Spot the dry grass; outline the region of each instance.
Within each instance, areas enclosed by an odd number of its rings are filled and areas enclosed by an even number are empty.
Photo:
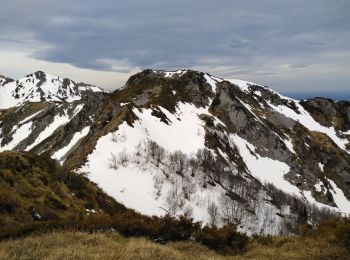
[[[336,244],[331,243],[326,240],[322,238],[314,238],[280,237],[276,237],[270,244],[266,245],[258,243],[253,243],[249,246],[248,250],[241,259],[249,258],[252,259],[332,259],[347,259],[348,252],[343,248]]]
[[[71,223],[78,222],[82,222],[86,219],[91,219],[85,209],[93,209],[101,216],[115,212],[125,212],[129,211],[125,207],[103,193],[96,185],[92,183],[84,176],[67,172],[54,161],[47,157],[32,155],[28,153],[10,152],[0,153],[0,237],[4,237],[23,234],[26,229],[34,225],[39,229],[44,227],[45,223],[50,223],[57,224],[61,222]]]
[[[172,243],[165,246],[154,243],[144,238],[125,238],[117,234],[89,234],[78,232],[55,232],[38,236],[33,236],[18,240],[2,242],[0,245],[0,258],[3,259],[219,259],[222,258],[203,246],[191,243]]]
[[[191,242],[172,242],[165,245],[157,244],[144,238],[126,238],[116,234],[91,234],[79,232],[54,232],[37,236],[33,235],[22,239],[4,241],[0,243],[0,259],[332,259],[348,259],[348,251],[337,244],[330,242],[330,237],[320,236],[316,236],[300,238],[292,237],[282,237],[272,238],[269,242],[257,241],[251,242],[246,253],[242,255],[234,256],[222,256],[197,243]]]

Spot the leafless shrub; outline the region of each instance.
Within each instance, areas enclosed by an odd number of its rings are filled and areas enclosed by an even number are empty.
[[[119,153],[118,156],[118,163],[123,166],[126,167],[129,160],[128,156],[125,149]]]
[[[158,198],[161,194],[162,187],[164,183],[163,177],[158,175],[157,174],[154,178],[154,187],[156,191],[156,195]]]
[[[196,189],[196,187],[195,183],[194,183],[187,177],[183,176],[181,177],[182,185],[182,191],[184,198],[190,201],[191,199],[192,194],[195,193]]]
[[[109,160],[109,167],[113,169],[118,169],[118,163],[117,156],[113,153],[111,153],[111,158]]]
[[[125,132],[121,132],[119,133],[113,132],[112,135],[112,141],[115,142],[124,142],[126,140],[126,136]]]
[[[179,196],[179,191],[178,182],[175,181],[173,185],[169,191],[166,197],[166,201],[169,214],[172,215],[176,215],[177,212],[183,207],[184,203],[181,196]]]
[[[118,142],[118,138],[116,133],[114,131],[112,134],[112,141],[114,142]]]
[[[235,224],[238,216],[238,213],[240,205],[239,206],[238,202],[232,200],[227,196],[224,194],[223,193],[220,199],[220,206],[222,218],[224,222],[228,224],[231,223]]]
[[[193,208],[189,205],[188,205],[184,208],[183,213],[184,217],[188,218],[192,218],[193,214]]]

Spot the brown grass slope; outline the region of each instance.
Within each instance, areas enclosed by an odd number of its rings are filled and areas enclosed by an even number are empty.
[[[339,222],[331,221],[322,225],[315,231],[301,237],[257,237],[251,238],[247,250],[235,256],[231,255],[221,255],[195,242],[171,242],[164,245],[157,244],[145,238],[126,238],[116,233],[99,233],[67,232],[52,232],[40,235],[35,235],[20,239],[4,241],[0,243],[0,258],[3,259],[349,259],[350,253],[349,249],[350,221]]]
[[[67,171],[58,165],[57,162],[47,157],[34,155],[28,153],[10,152],[0,153],[0,237],[22,233],[25,229],[34,225],[38,226],[59,221],[75,222],[82,221],[90,217],[89,210],[94,210],[98,214],[106,214],[111,215],[121,211],[126,211],[126,208],[107,195],[94,184],[82,175]]]

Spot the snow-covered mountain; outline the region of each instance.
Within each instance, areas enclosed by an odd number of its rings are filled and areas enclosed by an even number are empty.
[[[38,70],[37,72],[15,81],[6,77],[0,76],[0,109],[4,109],[22,104],[25,102],[43,102],[45,101],[60,102],[64,101],[69,102],[81,99],[83,92],[102,92],[102,89],[92,85],[80,83],[76,83],[69,79],[50,75]]]
[[[240,80],[224,80],[205,73],[188,70],[170,72],[146,70],[132,76],[123,87],[110,94],[95,91],[93,95],[84,95],[78,100],[66,98],[69,102],[16,103],[16,107],[4,110],[0,115],[0,150],[12,149],[37,153],[45,153],[58,160],[68,168],[88,173],[89,178],[117,200],[136,210],[149,215],[183,214],[204,222],[219,225],[229,222],[237,223],[240,229],[248,233],[283,234],[297,233],[300,225],[313,224],[333,214],[350,214],[350,102],[317,98],[301,101],[285,97],[266,87]],[[50,80],[46,88],[50,90]]]
[[[94,120],[95,113],[105,101],[109,94],[100,88],[89,84],[81,83],[76,83],[72,80],[54,76],[39,71],[29,75],[21,79],[16,81],[3,77],[3,83],[0,87],[0,108],[2,108],[2,112],[0,112],[0,151],[8,150],[31,151],[38,153],[54,150],[58,143],[66,146],[71,142],[71,138],[75,139],[79,137],[85,136]],[[61,159],[61,152],[57,151],[55,159]]]

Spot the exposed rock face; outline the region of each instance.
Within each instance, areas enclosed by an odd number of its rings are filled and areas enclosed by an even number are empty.
[[[350,101],[341,101],[335,102],[334,100],[322,98],[313,98],[300,102],[310,114],[319,122],[323,125],[329,127],[334,127],[337,131],[342,132],[346,132],[350,127]]]
[[[10,82],[13,82],[14,80],[10,78],[0,75],[0,85],[4,85]]]
[[[74,93],[71,80],[63,80],[60,86],[59,101],[53,102],[52,96],[43,95],[39,103],[23,103],[0,113],[0,149],[29,150],[38,154],[45,153],[58,160],[68,168],[89,172],[89,177],[109,194],[126,205],[147,214],[185,214],[208,223],[220,225],[226,222],[235,222],[244,231],[249,233],[284,234],[296,233],[298,225],[316,222],[335,212],[350,213],[350,102],[318,98],[302,101],[290,99],[260,85],[239,80],[224,80],[199,72],[187,70],[172,72],[146,70],[131,77],[122,88],[110,95],[87,88],[78,100],[70,100],[66,93]],[[33,75],[38,89],[47,81],[45,74],[39,72]],[[327,208],[319,210],[314,207],[314,203]],[[75,84],[76,90],[86,85]]]

